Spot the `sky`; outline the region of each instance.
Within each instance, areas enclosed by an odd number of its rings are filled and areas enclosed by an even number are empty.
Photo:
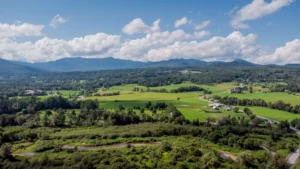
[[[11,60],[31,62],[44,62],[73,57],[96,58],[114,57],[114,58],[146,62],[147,61],[153,62],[157,61],[182,58],[187,59],[197,59],[207,61],[231,61],[237,59],[243,59],[254,63],[265,64],[275,64],[300,63],[300,0],[132,0],[128,1],[120,0],[92,0],[88,1],[80,0],[26,0],[0,1],[0,58]]]

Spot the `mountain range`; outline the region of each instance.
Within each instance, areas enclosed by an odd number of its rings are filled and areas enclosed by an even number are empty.
[[[54,61],[48,62],[44,62],[32,63],[16,61],[11,61],[0,59],[0,74],[9,74],[26,73],[49,72],[61,72],[84,71],[109,70],[116,69],[123,69],[144,68],[167,67],[181,67],[212,66],[221,68],[224,67],[243,67],[256,66],[258,65],[247,61],[240,59],[235,60],[231,62],[223,62],[219,61],[213,62],[207,62],[199,60],[191,59],[174,59],[156,62],[142,62],[127,60],[116,59],[111,57],[106,58],[65,58]],[[293,67],[300,67],[300,65],[295,64],[286,66]]]
[[[40,72],[44,72],[47,70],[40,69],[36,67],[32,67],[15,63],[16,62],[5,60],[0,58],[0,74],[9,74],[26,73],[31,73]]]

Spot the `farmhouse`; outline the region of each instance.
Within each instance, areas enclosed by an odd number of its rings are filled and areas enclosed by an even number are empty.
[[[222,107],[224,106],[224,104],[216,103],[212,103],[214,104],[210,104],[207,106],[212,108],[215,107],[219,107],[217,108]]]
[[[236,93],[237,93],[237,90],[236,89],[232,89],[230,90],[231,94]]]
[[[232,106],[226,106],[225,109],[227,111],[231,111],[232,110]]]
[[[25,90],[24,93],[26,95],[34,95],[34,91],[32,90]]]
[[[25,90],[24,93],[24,95],[29,95],[42,94],[43,92],[43,90]]]

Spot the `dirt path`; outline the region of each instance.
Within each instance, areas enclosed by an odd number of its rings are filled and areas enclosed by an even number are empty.
[[[204,96],[200,96],[199,99],[200,100],[210,103],[210,101],[205,99],[204,100]],[[221,94],[228,93],[229,95],[229,91],[226,91],[217,93],[210,94],[213,95]],[[206,95],[208,98],[210,95]]]
[[[232,159],[230,160],[236,161],[237,159],[237,157],[233,155],[228,152],[227,152],[220,150],[215,150],[218,151],[220,154],[221,158],[228,159]]]
[[[269,152],[273,158],[274,156],[275,158],[276,152],[272,151],[267,147],[263,145],[260,146],[260,147],[265,150]]]

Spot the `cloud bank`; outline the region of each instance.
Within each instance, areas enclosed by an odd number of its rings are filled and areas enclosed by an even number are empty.
[[[0,38],[0,57],[6,59],[33,62],[39,62],[52,61],[63,58],[78,57],[98,58],[109,57],[139,61],[157,61],[180,58],[193,59],[197,59],[207,61],[230,61],[236,59],[244,59],[252,62],[266,64],[277,64],[300,63],[300,40],[296,39],[286,43],[285,45],[276,49],[271,53],[267,53],[265,49],[257,43],[258,36],[252,33],[244,34],[238,31],[234,31],[225,37],[219,36],[214,36],[207,30],[196,31],[192,33],[188,33],[181,29],[176,29],[172,31],[161,31],[159,24],[160,18],[153,22],[152,26],[148,26],[142,19],[136,18],[123,27],[123,32],[128,35],[139,34],[141,35],[137,38],[122,40],[121,35],[113,35],[100,32],[92,35],[88,35],[67,40],[44,37],[34,42],[29,41],[19,42],[14,38],[22,36],[43,36],[42,32],[44,25],[36,25],[25,23],[17,25],[0,24]],[[201,26],[202,30],[206,27]]]
[[[246,24],[245,21],[254,20],[271,14],[286,6],[291,4],[294,0],[273,0],[269,3],[265,2],[265,0],[253,0],[252,3],[249,4],[243,7],[239,10],[236,13],[231,21],[232,28],[243,29],[249,28],[249,25]]]
[[[5,23],[0,23],[0,38],[11,37],[29,36],[41,36],[42,34],[41,30],[42,31],[44,27],[43,25],[35,25],[27,23],[17,24],[12,24],[12,25]]]

